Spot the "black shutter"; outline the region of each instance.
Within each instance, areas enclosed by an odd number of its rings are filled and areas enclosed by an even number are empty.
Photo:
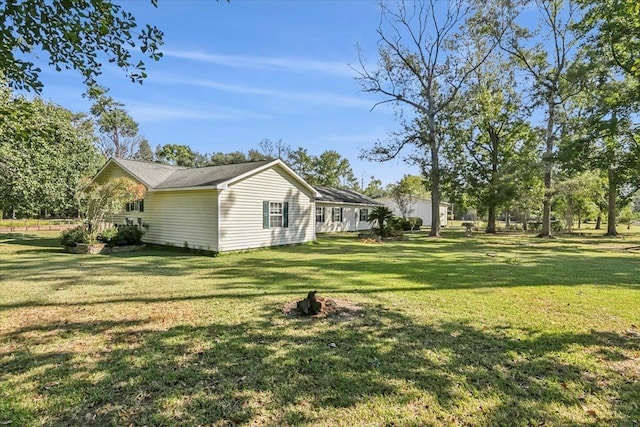
[[[263,227],[264,229],[268,229],[270,224],[269,217],[270,219],[269,201],[263,201]]]
[[[284,202],[283,205],[283,228],[288,228],[288,202]]]

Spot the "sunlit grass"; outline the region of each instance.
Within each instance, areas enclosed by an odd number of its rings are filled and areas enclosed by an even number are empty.
[[[88,256],[65,254],[57,246],[56,233],[0,235],[0,423],[11,425],[317,425],[321,426],[360,425],[633,425],[640,417],[640,235],[632,233],[616,238],[568,236],[543,241],[526,234],[475,235],[467,239],[454,227],[438,240],[414,233],[409,241],[363,244],[354,236],[326,236],[314,244],[208,257],[172,250],[149,250],[130,254]],[[282,314],[282,304],[302,298],[309,290],[362,305],[367,311],[350,319],[290,319]]]

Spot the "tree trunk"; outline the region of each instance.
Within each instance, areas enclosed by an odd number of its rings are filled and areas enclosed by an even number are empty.
[[[600,230],[601,228],[602,218],[602,214],[599,210],[597,217],[595,228],[596,230]]]
[[[508,210],[506,211],[505,212],[505,226],[508,230],[509,229],[511,225],[510,218],[510,211]]]
[[[432,215],[431,228],[429,236],[436,237],[440,237],[440,214],[439,210],[440,200],[440,181],[439,158],[439,153],[435,125],[435,118],[431,115],[429,118],[429,140],[431,159],[431,205]]]
[[[548,117],[546,133],[546,148],[544,158],[545,171],[544,176],[544,185],[545,189],[543,201],[543,208],[542,229],[538,237],[547,237],[551,236],[551,204],[552,190],[551,186],[552,180],[552,159],[554,143],[555,110],[555,104],[553,100],[549,98],[548,103]]]
[[[608,167],[608,200],[607,231],[606,236],[617,236],[618,234],[616,227],[616,196],[615,171],[613,167]]]
[[[489,206],[488,211],[488,222],[486,230],[486,233],[495,234],[496,232],[496,207],[494,206]]]

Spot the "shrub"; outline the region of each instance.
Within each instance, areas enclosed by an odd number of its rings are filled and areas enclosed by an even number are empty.
[[[97,236],[97,240],[106,244],[109,246],[123,246],[140,244],[142,238],[143,232],[139,227],[133,226],[120,226],[108,229],[102,232]]]
[[[118,228],[116,227],[112,227],[101,232],[97,235],[96,240],[109,246],[113,246],[112,242],[115,237],[116,239],[116,237],[118,233]]]
[[[70,247],[75,247],[79,243],[89,243],[89,233],[85,230],[84,226],[80,226],[75,228],[64,230],[61,234],[61,242],[63,246]]]
[[[412,217],[411,216],[410,221],[412,221],[412,229],[415,230],[419,230],[423,225],[423,219],[420,217]]]

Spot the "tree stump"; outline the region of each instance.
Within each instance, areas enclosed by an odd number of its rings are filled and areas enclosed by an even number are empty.
[[[305,299],[297,302],[297,310],[306,315],[314,315],[318,314],[322,311],[323,305],[323,299],[320,297],[316,297],[317,291],[310,291]]]

